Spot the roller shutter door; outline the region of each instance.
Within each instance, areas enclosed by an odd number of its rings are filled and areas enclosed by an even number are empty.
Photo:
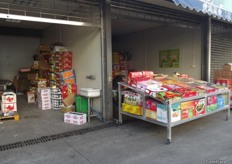
[[[223,64],[228,63],[232,63],[232,27],[231,25],[220,22],[214,20],[213,22],[212,20],[212,25],[211,44],[211,72],[210,79],[212,83],[214,79],[214,71],[220,69],[222,69]]]

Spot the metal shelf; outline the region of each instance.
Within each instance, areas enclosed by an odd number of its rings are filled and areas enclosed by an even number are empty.
[[[195,116],[191,118],[186,119],[175,122],[172,122],[171,125],[173,127],[184,123],[198,119],[212,114],[225,110],[229,108],[229,106],[227,105],[222,108],[218,109],[217,109],[213,111],[209,112],[208,113],[196,116]]]
[[[142,120],[152,123],[154,123],[162,126],[167,127],[167,124],[165,123],[160,122],[152,119],[146,118],[145,119],[142,115],[140,116],[136,115],[125,112],[120,111],[122,112],[119,113],[129,116]]]
[[[228,95],[228,102],[230,102],[230,91],[227,89],[206,94],[202,94],[202,95],[185,98],[183,98],[179,100],[171,100],[167,102],[153,97],[147,94],[142,91],[128,85],[124,83],[118,83],[118,87],[119,105],[119,122],[122,123],[122,115],[126,115],[132,117],[149,122],[160,125],[166,127],[167,127],[167,139],[168,143],[172,143],[171,142],[172,127],[194,120],[213,114],[221,111],[226,110],[228,111],[227,115],[227,119],[229,119],[230,113],[230,105],[226,105],[223,107],[213,111],[207,113],[182,120],[175,122],[171,122],[171,116],[172,104],[174,104],[188,101],[200,99],[204,99],[206,105],[207,103],[207,98],[211,96],[217,95],[224,94]],[[142,109],[142,114],[143,115],[139,116],[125,112],[124,113],[121,109],[121,103],[122,105],[121,98],[122,94],[121,90],[121,86],[126,86],[124,87],[129,88],[141,95],[142,99],[143,108]],[[145,101],[147,97],[151,98],[163,104],[167,105],[168,109],[167,110],[167,123],[164,123],[156,120],[150,119],[145,117],[146,112]]]

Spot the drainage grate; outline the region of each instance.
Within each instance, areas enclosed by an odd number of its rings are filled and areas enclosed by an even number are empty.
[[[115,126],[117,126],[117,124],[113,123],[110,123],[106,124],[94,127],[87,128],[73,131],[66,132],[52,135],[48,136],[43,136],[39,138],[27,140],[19,142],[4,145],[0,145],[0,151],[4,151],[12,149],[14,149],[27,146],[34,145],[42,143],[46,143],[47,142],[56,140],[73,136],[78,135],[82,135],[86,133],[90,132],[107,128]]]

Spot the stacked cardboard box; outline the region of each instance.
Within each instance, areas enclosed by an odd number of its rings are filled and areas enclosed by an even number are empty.
[[[49,60],[50,66],[50,71],[49,76],[50,84],[51,88],[53,86],[60,87],[62,84],[62,80],[60,76],[60,73],[64,71],[71,70],[72,68],[72,52],[70,51],[65,51],[61,52],[57,51],[59,52],[54,52],[51,56]]]
[[[113,52],[112,62],[113,64],[113,69],[112,67],[113,73],[113,78],[118,75],[123,75],[127,76],[128,74],[129,67],[129,63],[131,59],[131,55],[127,52]]]
[[[2,100],[1,109],[4,116],[14,115],[14,112],[17,111],[17,105],[16,94],[13,92],[4,92],[2,96]]]
[[[38,88],[37,91],[38,105],[40,109],[45,110],[51,109],[51,89],[49,88]]]
[[[232,63],[228,63],[223,65],[223,69],[221,70],[215,70],[214,73],[214,80],[225,78],[223,79],[232,79]]]

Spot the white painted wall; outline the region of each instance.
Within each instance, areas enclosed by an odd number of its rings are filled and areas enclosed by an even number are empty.
[[[0,79],[14,80],[13,79],[13,78],[18,72],[19,68],[23,68],[28,67],[30,68],[33,63],[33,55],[35,54],[38,47],[40,43],[40,39],[38,38],[28,37],[10,36],[4,35],[0,35]]]
[[[117,39],[117,43],[113,45],[113,50],[129,51],[133,55],[131,64],[133,69],[140,70],[150,70],[158,73],[173,74],[174,72],[178,72],[188,74],[192,77],[197,79],[201,79],[201,32],[195,29],[191,29],[169,26],[161,26],[156,28],[123,36],[122,36]],[[176,48],[180,49],[180,68],[159,68],[159,50],[178,49]]]
[[[46,44],[50,44],[56,42],[61,42],[69,49],[73,52],[73,69],[75,70],[78,88],[78,89],[83,88],[89,87],[98,88],[102,88],[101,75],[102,77],[101,66],[101,50],[100,29],[87,27],[67,26],[58,25],[54,25],[44,31],[44,36],[41,40],[41,43]],[[94,100],[94,107],[96,103],[96,110],[100,111],[100,98]],[[97,78],[94,80],[90,80],[85,77],[88,75],[93,75]]]

